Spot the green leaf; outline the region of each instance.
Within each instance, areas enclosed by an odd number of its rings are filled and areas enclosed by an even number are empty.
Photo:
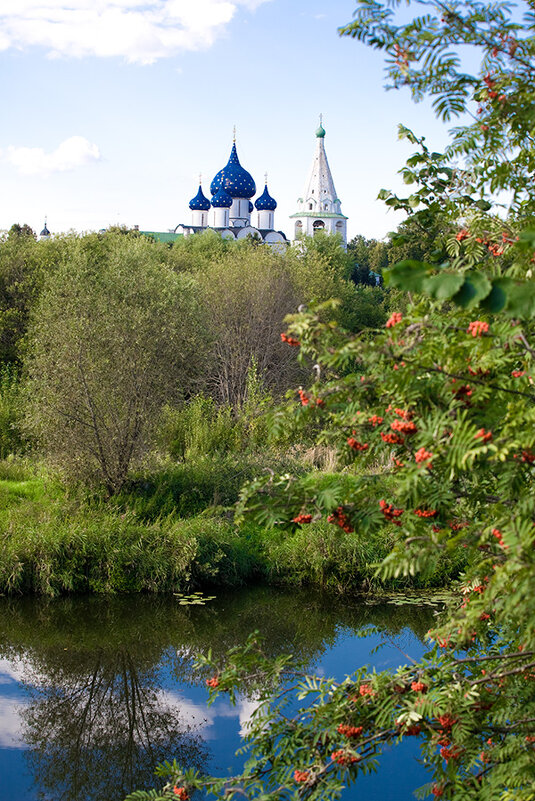
[[[454,302],[464,308],[472,308],[478,305],[482,300],[488,296],[492,289],[492,282],[482,273],[473,271],[465,274],[463,284],[453,298]]]
[[[492,288],[489,294],[481,301],[480,306],[484,309],[493,313],[498,312],[505,308],[508,300],[507,290],[514,284],[513,280],[506,277],[502,277],[494,280],[492,283]]]
[[[445,272],[441,272],[424,280],[422,284],[422,291],[439,300],[446,300],[455,295],[462,286],[465,279],[462,273]]]
[[[516,317],[520,317],[525,319],[529,319],[535,316],[535,282],[521,282],[523,283],[513,284],[507,291],[508,302],[507,305],[507,311]]]
[[[489,202],[485,200],[481,199],[481,200],[476,201],[474,205],[478,208],[484,211],[488,211],[492,208],[492,204]]]
[[[383,272],[385,285],[395,287],[409,291],[422,292],[425,280],[429,277],[429,273],[433,270],[432,266],[426,263],[413,260],[405,260],[396,264],[391,268]]]

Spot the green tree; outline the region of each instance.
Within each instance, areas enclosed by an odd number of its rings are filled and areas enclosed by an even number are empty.
[[[48,456],[71,476],[99,482],[111,493],[118,491],[126,479],[129,469],[143,455],[162,406],[191,390],[195,369],[202,369],[203,336],[195,283],[190,277],[177,275],[161,261],[161,251],[145,239],[121,234],[105,234],[69,239],[69,255],[47,282],[35,311],[29,337],[29,351],[26,363],[29,425]]]
[[[245,649],[231,653],[226,670],[213,662],[212,692],[235,691],[243,676],[261,675],[261,712],[253,718],[249,760],[241,776],[216,780],[172,769],[172,780],[187,789],[206,785],[224,797],[329,799],[339,797],[344,786],[377,766],[382,747],[416,736],[432,781],[418,792],[420,797],[533,801],[535,781],[535,503],[533,475],[535,463],[534,394],[535,288],[532,272],[535,255],[535,202],[532,189],[535,127],[531,99],[535,67],[535,21],[530,3],[522,21],[507,3],[425,2],[423,16],[397,15],[400,3],[359,2],[354,21],[341,31],[386,53],[388,75],[394,87],[408,86],[417,100],[429,94],[438,115],[445,119],[467,113],[469,122],[454,129],[446,155],[430,152],[423,140],[404,127],[400,133],[417,147],[403,174],[413,193],[404,198],[383,191],[386,204],[415,216],[431,215],[440,227],[455,226],[445,240],[446,262],[406,260],[388,270],[387,283],[411,294],[408,309],[391,314],[383,332],[372,340],[343,334],[325,323],[323,310],[312,308],[290,319],[289,334],[331,380],[315,382],[291,413],[293,420],[322,423],[322,439],[335,444],[356,467],[340,476],[267,476],[243,488],[240,513],[281,529],[323,518],[360,539],[386,526],[394,546],[377,571],[384,578],[430,573],[439,553],[465,552],[469,564],[432,632],[426,657],[392,672],[369,673],[363,668],[340,683],[317,677],[298,678],[289,661],[266,662],[254,638]],[[308,706],[289,714],[286,691],[272,693],[283,675],[293,675],[295,695]],[[510,200],[506,215],[496,215],[493,203],[502,203],[504,191]],[[468,69],[479,53],[482,61],[472,74]]]

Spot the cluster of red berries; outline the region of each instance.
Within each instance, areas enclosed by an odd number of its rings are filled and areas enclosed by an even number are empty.
[[[328,516],[327,521],[338,526],[347,533],[352,533],[354,530],[351,525],[347,516],[342,506],[339,506]]]
[[[455,239],[460,242],[462,241],[470,236],[470,233],[468,229],[463,229],[457,233]]]
[[[469,399],[472,394],[472,390],[469,384],[465,384],[458,387],[451,388],[453,393],[457,399],[465,403],[466,406],[470,405]],[[452,383],[455,383],[455,379],[452,379]]]
[[[531,464],[535,461],[535,455],[529,450],[523,450],[521,453],[521,461],[524,462]]]
[[[440,797],[443,795],[444,791],[444,786],[434,785],[433,786],[431,790],[432,794],[436,797]]]
[[[392,430],[399,432],[406,435],[410,435],[416,433],[418,429],[414,422],[405,420],[394,420],[391,425]]]
[[[500,530],[496,528],[493,528],[491,534],[498,540],[498,544],[503,548],[505,547],[502,534]]]
[[[524,370],[514,370],[511,372],[511,376],[516,378],[517,377],[521,377],[526,374],[526,371]]]
[[[347,443],[351,449],[358,451],[366,451],[369,447],[369,443],[362,443],[357,440],[353,437],[347,438]]]
[[[450,528],[453,532],[456,532],[465,528],[469,525],[467,522],[460,522],[450,521],[448,524]]]
[[[491,441],[493,436],[491,430],[487,431],[486,432],[484,428],[482,428],[474,435],[474,439],[480,439],[484,443]]]
[[[398,312],[393,312],[395,313],[392,313],[386,324],[386,328],[390,328],[393,327],[402,321],[403,317],[402,313]]]
[[[426,510],[418,508],[418,509],[414,510],[414,513],[421,518],[433,518],[437,516],[438,512],[437,510]]]
[[[376,694],[371,685],[366,683],[359,686],[359,695],[362,697],[370,696],[371,697],[375,696]]]
[[[450,759],[458,759],[462,752],[462,750],[454,746],[447,747],[443,746],[440,750],[440,754],[443,759],[448,763]]]
[[[457,719],[447,712],[446,714],[438,716],[437,719],[438,722],[443,729],[448,731],[458,722]]]
[[[299,514],[294,518],[291,521],[301,525],[311,523],[313,516],[312,514],[304,513],[300,514]]]
[[[398,435],[399,434],[387,433],[381,432],[381,437],[385,443],[390,444],[404,444],[404,438]]]
[[[293,775],[294,779],[295,782],[300,783],[306,782],[310,779],[309,778],[310,775],[308,771],[295,770]]]
[[[412,414],[410,411],[401,409],[402,408],[396,408],[393,410],[395,414],[405,420],[410,420],[412,416]],[[389,409],[390,411],[390,406]]]
[[[188,792],[185,787],[181,786],[182,787],[177,787],[176,784],[173,788],[173,793],[178,797],[179,801],[188,801],[190,796]]]
[[[334,751],[331,755],[331,760],[342,766],[347,766],[354,763],[358,762],[360,760],[360,756],[348,753],[342,749]]]
[[[492,256],[496,257],[501,255],[505,252],[505,248],[504,247],[497,244],[497,243],[487,245],[488,249]]]
[[[471,334],[474,338],[482,335],[483,333],[487,333],[489,329],[489,323],[479,320],[469,322],[469,325],[467,329],[467,333]]]
[[[217,688],[219,685],[219,680],[217,676],[206,680],[206,686],[210,688]]]
[[[426,463],[427,468],[431,469],[432,465],[430,460],[433,458],[434,454],[428,451],[423,447],[422,447],[416,451],[415,455],[415,459],[416,463],[420,465]]]
[[[421,730],[421,726],[417,725],[418,724],[414,724],[410,726],[403,730],[403,734],[406,736],[416,736],[420,734]]]
[[[420,681],[415,681],[411,683],[411,689],[415,692],[421,693],[426,692],[427,688],[427,685]]]
[[[368,422],[374,427],[375,427],[383,422],[384,418],[380,416],[374,414],[369,418]]]
[[[388,504],[383,498],[379,503],[380,508],[386,520],[393,522],[397,525],[401,525],[402,524],[396,519],[401,517],[404,511],[401,509],[394,508],[393,504]]]
[[[284,333],[279,334],[283,343],[284,342],[291,346],[295,347],[299,347],[301,343],[300,342],[300,341]]]
[[[346,724],[340,724],[337,728],[338,733],[349,738],[357,738],[362,734],[363,730],[363,726],[353,726]]]

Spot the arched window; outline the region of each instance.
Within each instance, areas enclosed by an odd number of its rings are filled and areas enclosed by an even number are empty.
[[[302,229],[303,227],[302,223],[299,219],[295,224],[295,234],[296,238],[302,233]]]
[[[324,221],[320,220],[316,220],[313,224],[313,231],[315,235],[318,231],[322,231],[325,227],[325,225]]]
[[[343,228],[343,223],[340,221],[339,220],[336,224],[336,227],[337,231],[341,231]]]

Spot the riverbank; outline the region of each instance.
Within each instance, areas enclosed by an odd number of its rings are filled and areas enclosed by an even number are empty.
[[[68,593],[187,592],[217,587],[232,588],[260,583],[276,586],[306,586],[340,591],[367,592],[373,590],[447,586],[463,567],[462,552],[438,559],[435,572],[425,579],[405,579],[384,585],[374,578],[375,566],[389,551],[392,544],[387,530],[365,540],[324,522],[282,531],[250,525],[235,526],[232,506],[243,482],[259,468],[255,463],[224,459],[191,461],[136,478],[119,496],[107,501],[79,491],[69,490],[27,462],[0,462],[0,593],[56,596]]]

